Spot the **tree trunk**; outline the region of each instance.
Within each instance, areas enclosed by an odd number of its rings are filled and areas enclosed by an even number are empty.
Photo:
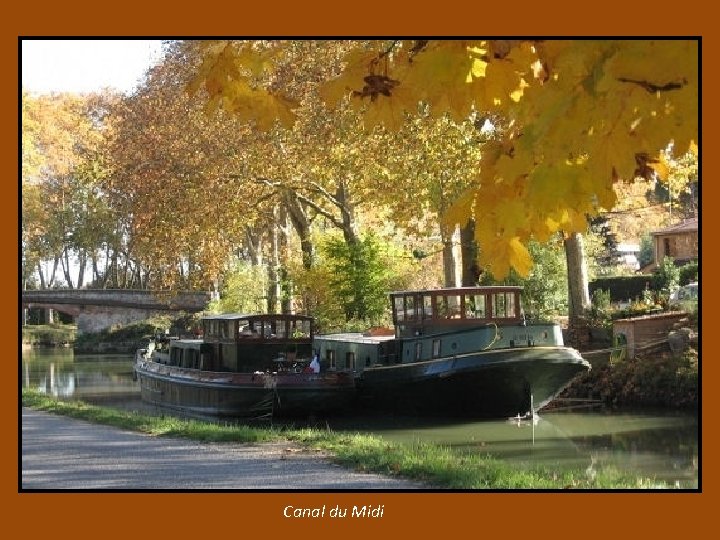
[[[43,290],[48,288],[46,282],[45,276],[43,271],[41,262],[37,262],[37,270],[39,278],[40,284],[40,289]]]
[[[298,199],[297,194],[291,190],[285,190],[285,205],[292,225],[300,239],[301,250],[303,267],[307,270],[312,269],[314,258],[314,246],[311,235],[311,226],[312,222],[309,218],[306,210]]]
[[[262,240],[263,233],[262,230],[258,230],[248,226],[245,226],[245,239],[251,264],[255,266],[261,266],[263,263]]]
[[[268,268],[268,276],[267,307],[268,313],[278,313],[278,306],[281,296],[281,262],[280,257],[282,248],[281,245],[283,232],[281,224],[281,217],[278,207],[274,207],[273,214],[274,218],[270,233],[270,245],[271,259]]]
[[[357,245],[359,241],[357,229],[357,225],[355,221],[354,206],[350,198],[347,187],[344,182],[340,182],[336,191],[336,198],[339,204],[342,220],[342,230],[345,241],[349,247],[353,248]]]
[[[481,271],[477,261],[478,257],[477,245],[475,239],[475,224],[474,220],[469,220],[466,226],[460,229],[462,269],[462,276],[461,280],[462,286],[474,286],[478,284],[481,275]]]
[[[461,272],[459,268],[460,264],[461,251],[460,240],[460,230],[457,226],[452,233],[446,230],[441,231],[441,235],[443,246],[443,259],[444,285],[447,287],[456,287],[460,286],[461,280]]]
[[[579,233],[572,233],[565,239],[564,244],[566,256],[569,302],[569,316],[571,323],[584,316],[590,305],[587,266],[584,251],[582,235]]]
[[[83,250],[79,253],[78,258],[78,265],[79,269],[77,285],[78,289],[82,288],[84,284],[86,266],[87,264],[87,252]]]
[[[70,274],[70,263],[68,249],[67,247],[63,248],[63,253],[61,259],[62,269],[69,288],[74,289],[75,287],[73,283],[72,278]]]

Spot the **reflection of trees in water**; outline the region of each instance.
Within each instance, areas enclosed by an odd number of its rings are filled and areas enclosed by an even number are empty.
[[[631,431],[600,435],[572,437],[579,444],[589,447],[600,447],[629,452],[651,452],[669,455],[688,452],[697,454],[697,426],[688,426],[663,429],[654,429]]]
[[[118,362],[83,362],[77,363],[62,359],[58,361],[42,362],[24,362],[23,369],[23,386],[27,388],[37,388],[40,392],[57,397],[66,397],[88,395],[128,393],[137,392],[137,387],[132,378],[132,361]]]
[[[37,387],[42,392],[57,397],[68,397],[74,395],[76,386],[74,374],[70,373],[62,373],[58,374],[53,374],[44,378]]]
[[[575,438],[578,446],[591,454],[593,462],[601,466],[609,464],[621,469],[635,471],[646,471],[649,475],[679,482],[678,477],[684,482],[692,482],[693,488],[697,484],[698,460],[697,425],[660,430],[654,429],[632,431],[594,436],[586,436]]]

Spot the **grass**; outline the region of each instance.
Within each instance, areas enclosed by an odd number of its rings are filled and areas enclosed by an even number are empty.
[[[558,472],[541,468],[522,469],[489,456],[464,453],[445,446],[423,443],[407,445],[389,442],[379,437],[365,434],[348,434],[319,429],[263,428],[232,424],[222,424],[165,416],[155,416],[94,405],[79,401],[61,401],[32,390],[22,390],[22,406],[97,423],[159,436],[179,437],[206,442],[260,443],[274,441],[292,441],[307,448],[326,452],[335,462],[358,471],[372,472],[418,480],[427,484],[430,489],[562,490],[567,489],[666,489],[670,487],[655,482],[651,479],[639,479],[610,470],[588,473],[583,470]]]

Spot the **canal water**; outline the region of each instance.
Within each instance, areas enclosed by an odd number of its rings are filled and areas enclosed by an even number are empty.
[[[519,420],[471,421],[448,418],[421,418],[381,414],[359,416],[350,414],[313,420],[313,425],[338,431],[374,433],[391,441],[404,443],[431,442],[474,453],[494,455],[523,467],[545,466],[553,470],[574,469],[591,473],[609,468],[687,489],[697,488],[699,475],[699,423],[696,415],[666,411],[621,412],[598,409],[587,409],[582,412],[542,412],[536,420]],[[23,388],[33,388],[60,398],[72,398],[146,412],[159,412],[140,402],[138,384],[132,380],[132,357],[128,355],[74,355],[70,349],[30,349],[23,351],[21,373]]]

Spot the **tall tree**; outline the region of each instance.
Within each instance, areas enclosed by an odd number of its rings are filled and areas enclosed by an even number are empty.
[[[111,226],[106,215],[106,201],[103,193],[98,188],[98,182],[105,171],[102,163],[101,148],[109,126],[106,115],[109,106],[116,97],[111,94],[91,94],[79,96],[68,94],[33,96],[24,93],[23,98],[23,247],[26,264],[39,267],[41,285],[49,285],[54,279],[54,271],[60,265],[68,287],[82,286],[87,263]],[[40,262],[52,260],[53,272],[47,276],[42,272]],[[73,277],[71,268],[79,271],[77,278]]]

